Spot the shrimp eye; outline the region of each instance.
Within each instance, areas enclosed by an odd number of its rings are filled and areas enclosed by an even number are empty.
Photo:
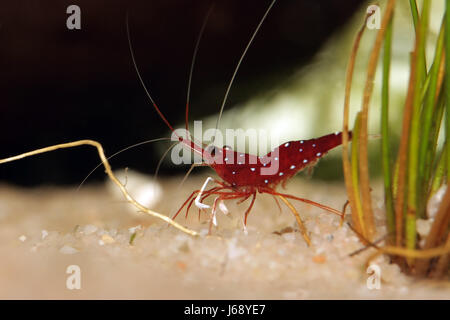
[[[181,142],[183,141],[183,137],[179,137],[178,139],[180,143]]]

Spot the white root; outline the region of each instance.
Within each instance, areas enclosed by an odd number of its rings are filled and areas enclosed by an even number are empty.
[[[183,232],[196,237],[198,233],[183,226],[166,216],[157,212],[147,208],[135,200],[127,191],[125,187],[112,172],[111,167],[104,153],[103,147],[99,142],[92,140],[80,140],[78,141],[54,145],[28,152],[15,156],[3,159],[0,159],[0,164],[14,161],[35,155],[60,149],[76,147],[86,145],[94,146],[97,150],[100,158],[110,179],[117,185],[128,202],[135,206],[140,211],[164,221]]]

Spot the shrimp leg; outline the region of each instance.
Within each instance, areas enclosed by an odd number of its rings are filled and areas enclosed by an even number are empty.
[[[299,226],[300,231],[308,246],[312,245],[309,237],[307,234],[307,230],[303,223],[299,214],[293,205],[288,201],[286,197],[282,195],[278,195],[278,196],[288,207],[291,210],[295,217]]]

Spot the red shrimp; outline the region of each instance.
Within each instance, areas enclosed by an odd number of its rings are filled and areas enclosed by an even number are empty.
[[[342,213],[337,210],[310,200],[287,194],[277,192],[276,189],[280,184],[284,185],[287,181],[300,171],[308,167],[312,166],[330,150],[342,144],[342,133],[338,132],[326,135],[316,139],[292,141],[285,142],[264,156],[259,156],[236,152],[227,147],[206,149],[192,140],[189,136],[185,137],[178,135],[165,117],[152,98],[141,77],[132,49],[127,20],[127,28],[130,51],[134,66],[140,82],[156,111],[169,128],[187,148],[200,155],[204,161],[201,165],[207,165],[213,169],[221,179],[208,178],[200,190],[194,190],[172,218],[175,219],[186,206],[186,217],[193,203],[201,210],[210,207],[202,203],[207,197],[216,196],[212,207],[211,222],[215,224],[215,214],[218,204],[223,211],[227,210],[221,201],[235,199],[240,203],[252,197],[251,202],[244,215],[244,229],[247,222],[247,218],[255,202],[257,193],[266,193],[274,196],[278,203],[277,196],[287,205],[294,215],[306,242],[311,243],[298,213],[286,198],[304,202],[326,210],[343,217]],[[227,89],[220,111],[216,127],[217,129],[231,86],[244,57],[263,22],[276,1],[273,0],[264,14],[239,60]],[[192,72],[200,39],[208,18],[206,18],[198,37],[193,56],[189,78],[186,108],[186,128],[188,131],[189,94],[192,76]],[[265,168],[274,165],[278,169],[268,174],[263,172]],[[206,185],[211,181],[217,185],[207,190]],[[348,138],[351,139],[351,131]]]
[[[282,144],[264,156],[257,156],[245,153],[236,152],[227,147],[223,148],[215,148],[211,151],[205,150],[191,141],[185,141],[193,148],[191,144],[195,145],[196,150],[202,149],[204,160],[217,174],[223,181],[209,178],[202,188],[193,192],[175,214],[173,220],[189,202],[186,212],[186,217],[193,202],[201,209],[210,208],[201,202],[212,195],[217,195],[212,209],[214,217],[217,204],[223,200],[238,199],[242,202],[252,197],[251,202],[244,216],[244,227],[247,222],[247,218],[254,204],[257,193],[264,193],[280,197],[294,213],[301,229],[304,228],[298,213],[289,204],[286,198],[297,200],[322,208],[343,217],[342,213],[337,210],[310,200],[275,191],[280,184],[284,185],[292,177],[305,168],[313,166],[329,151],[342,143],[342,133],[337,132],[314,139],[291,141]],[[270,167],[272,160],[278,169],[270,174],[263,174],[262,169]],[[206,183],[212,180],[220,186],[205,190]],[[309,245],[309,240],[304,232],[305,239]],[[349,140],[352,136],[349,131]]]

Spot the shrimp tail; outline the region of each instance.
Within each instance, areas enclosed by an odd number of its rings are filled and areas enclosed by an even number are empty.
[[[342,144],[342,132],[337,132],[335,133],[329,134],[321,137],[316,140],[316,142],[319,147],[320,148],[322,153],[324,153]],[[352,133],[350,130],[348,133],[349,141],[353,140],[352,139]]]

